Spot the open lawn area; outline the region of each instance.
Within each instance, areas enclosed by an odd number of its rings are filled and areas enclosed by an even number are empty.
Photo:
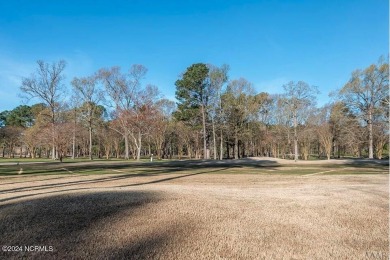
[[[71,259],[389,259],[389,186],[388,163],[381,161],[356,160],[308,163],[297,163],[269,158],[254,158],[245,160],[221,161],[175,161],[151,162],[98,161],[88,162],[17,163],[0,164],[0,243],[3,247],[0,258]],[[42,246],[34,248],[24,246]]]

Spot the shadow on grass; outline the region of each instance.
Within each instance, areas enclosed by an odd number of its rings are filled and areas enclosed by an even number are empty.
[[[131,171],[139,169],[145,169],[150,172],[154,170],[164,170],[173,173],[181,171],[204,168],[217,168],[226,167],[239,169],[244,167],[255,168],[270,168],[288,166],[310,167],[312,166],[325,167],[343,167],[347,166],[358,167],[383,167],[389,165],[389,160],[352,159],[340,160],[335,160],[335,163],[330,163],[325,160],[319,160],[312,164],[298,164],[291,160],[282,165],[278,163],[276,159],[269,158],[260,160],[248,158],[244,159],[215,161],[217,160],[188,160],[166,161],[153,162],[115,161],[98,161],[76,162],[68,162],[62,163],[56,162],[52,162],[40,164],[30,164],[7,166],[0,165],[0,176],[17,177],[21,167],[24,170],[22,175],[41,174],[68,174],[72,172],[79,174],[100,174],[115,173],[122,170]]]
[[[26,198],[31,198],[38,195],[45,195],[58,193],[71,192],[86,190],[91,190],[91,188],[75,188],[73,189],[58,190],[52,191],[47,191],[36,193],[31,194],[19,195],[13,196],[8,198],[0,199],[0,203],[3,202],[5,202],[17,199]]]
[[[41,190],[45,189],[56,188],[66,187],[75,185],[90,184],[112,181],[113,181],[126,179],[139,176],[143,176],[141,175],[134,175],[126,174],[124,175],[104,177],[104,178],[93,179],[74,181],[68,181],[57,183],[44,184],[32,186],[14,188],[10,189],[2,189],[0,190],[0,194],[5,194],[14,192],[29,191]]]
[[[49,178],[34,180],[21,181],[15,182],[4,182],[0,183],[0,187],[1,185],[5,185],[20,184],[25,183],[38,183],[43,181],[54,180],[62,179],[66,178],[70,178],[70,176],[68,175],[57,177],[56,176],[58,175],[51,175],[54,177]],[[90,176],[89,175],[77,174],[78,175],[74,175],[74,177],[86,176]],[[1,189],[0,191],[1,193]]]
[[[213,173],[225,170],[229,168],[223,168],[221,169],[212,170],[205,172],[200,172],[189,174],[176,176],[174,177],[165,178],[152,181],[145,182],[132,184],[127,185],[115,186],[116,187],[127,187],[144,185],[151,184],[159,183],[182,178],[193,176],[201,174],[209,173]]]
[[[148,171],[156,170],[164,170],[171,173],[195,169],[219,168],[224,167],[236,168],[249,167],[257,168],[270,167],[277,167],[281,165],[272,159],[268,160],[261,160],[241,159],[239,160],[224,160],[220,161],[210,160],[193,160],[171,161],[149,162],[125,162],[109,161],[71,162],[62,163],[36,164],[26,164],[22,166],[0,166],[0,176],[17,176],[20,168],[24,169],[23,175],[38,174],[60,174],[73,172],[85,174],[89,171],[91,174],[98,173],[96,174],[114,173],[119,170],[143,169],[147,168]]]
[[[143,225],[132,224],[132,220],[141,216],[135,216],[141,209],[152,203],[157,203],[163,199],[158,193],[144,192],[111,192],[64,194],[42,198],[31,199],[23,202],[11,203],[0,206],[0,229],[2,234],[0,240],[0,245],[43,246],[53,246],[54,252],[0,252],[0,258],[7,259],[17,258],[58,259],[151,259],[156,257],[162,245],[169,243],[171,228],[165,227],[164,231],[156,230],[138,233],[133,231],[139,228],[143,229]],[[125,222],[130,230],[112,230],[111,224]]]
[[[94,184],[104,182],[123,180],[136,177],[143,177],[162,176],[163,171],[160,172],[146,173],[117,175],[89,180],[71,181],[56,183],[45,184],[32,186],[14,188],[10,189],[1,189],[0,194],[7,194],[21,192],[34,191],[45,190],[55,188],[61,188],[65,187],[81,185],[90,184]],[[171,177],[144,182],[118,186],[111,186],[108,188],[122,187],[137,186],[156,183],[159,183],[172,180],[201,174],[217,172],[222,171],[228,168],[222,168],[220,169],[210,170],[206,171],[198,172]],[[25,196],[17,196],[4,199],[0,199],[0,202],[5,201],[11,200],[16,198],[27,197]],[[28,196],[32,196],[36,194],[31,194]],[[44,194],[43,192],[38,194]]]

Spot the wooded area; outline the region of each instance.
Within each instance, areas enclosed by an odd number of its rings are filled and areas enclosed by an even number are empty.
[[[265,156],[295,159],[355,157],[381,158],[388,155],[389,89],[389,63],[381,58],[378,63],[353,72],[349,80],[338,92],[333,94],[333,102],[321,107],[316,107],[316,96],[319,92],[317,87],[302,81],[288,83],[283,86],[284,92],[279,94],[257,93],[252,83],[243,78],[229,80],[229,65],[219,67],[201,63],[190,65],[175,83],[177,103],[162,96],[156,86],[144,84],[148,69],[142,65],[133,65],[127,72],[118,67],[104,68],[89,76],[73,78],[69,87],[64,81],[66,61],[50,63],[38,61],[37,71],[21,81],[21,89],[25,100],[36,102],[33,106],[21,105],[10,111],[0,112],[0,157],[21,157],[62,159],[66,157],[77,158],[122,158],[139,160],[143,157],[172,158],[182,159],[187,158],[208,159],[241,158],[249,156]]]

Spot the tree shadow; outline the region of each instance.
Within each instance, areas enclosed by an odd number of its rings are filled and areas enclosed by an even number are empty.
[[[58,183],[42,184],[37,185],[33,186],[22,187],[7,189],[2,189],[0,190],[0,194],[6,194],[16,192],[41,190],[53,188],[58,188],[76,185],[87,184],[91,184],[105,182],[125,179],[139,176],[143,176],[142,174],[138,175],[122,174],[123,175],[119,175],[106,177],[94,179],[81,180],[75,181],[67,181]]]
[[[29,171],[23,173],[24,176],[31,175],[42,174],[49,175],[53,174],[58,175],[66,173],[73,172],[76,174],[85,174],[89,171],[93,172],[97,170],[105,172],[111,172],[114,174],[118,171],[124,170],[128,171],[132,171],[132,169],[147,169],[149,175],[155,171],[156,173],[167,172],[174,173],[189,170],[202,168],[207,169],[226,167],[235,168],[241,168],[245,167],[254,168],[273,168],[287,166],[279,163],[276,159],[270,158],[260,160],[251,158],[244,158],[236,160],[232,159],[222,160],[182,160],[168,161],[146,162],[137,162],[131,161],[127,162],[119,161],[103,161],[81,162],[54,163],[30,165]],[[337,163],[336,165],[349,166],[355,166],[380,167],[389,165],[389,160],[350,159],[342,159],[343,163]],[[3,168],[0,172],[0,176],[18,177],[17,173],[19,169],[18,167],[12,166],[14,168],[4,168],[0,165],[0,170]],[[330,164],[325,160],[319,160],[313,165],[335,166],[335,164]],[[295,164],[293,160],[291,160],[291,165],[298,165],[304,167],[310,166],[310,164]]]
[[[56,177],[56,175],[48,175],[54,177],[47,178],[36,180],[19,181],[17,182],[6,182],[0,183],[0,186],[5,185],[19,184],[28,183],[38,183],[43,181],[63,179],[65,178],[69,178],[69,175]],[[85,174],[76,174],[78,175],[74,175],[74,177],[85,176],[89,176]],[[18,176],[19,178],[22,176]]]
[[[137,183],[128,185],[118,186],[116,187],[135,186],[157,183],[176,179],[199,174],[219,172],[231,168],[239,169],[245,167],[266,168],[272,168],[280,166],[273,160],[261,161],[246,159],[242,160],[226,160],[222,161],[208,160],[200,160],[172,161],[152,163],[130,163],[108,164],[103,164],[99,163],[95,164],[90,163],[86,165],[77,165],[73,166],[72,170],[88,169],[105,168],[108,170],[113,170],[126,169],[129,173],[111,175],[111,176],[103,175],[97,178],[95,174],[93,179],[79,180],[70,180],[46,184],[37,182],[33,185],[4,189],[0,189],[0,194],[6,194],[31,191],[37,191],[55,188],[73,187],[79,185],[85,185],[115,181],[120,181],[136,177],[149,177],[184,173],[180,176],[169,177],[162,179],[154,180],[141,183]],[[66,177],[57,177],[43,180],[56,180],[69,177],[70,176],[90,176],[85,174],[67,174]],[[186,174],[186,171],[192,171],[195,170],[204,170],[201,172]],[[28,183],[26,182],[11,182],[10,184]],[[133,166],[137,172],[131,173]],[[1,201],[11,200],[12,198],[0,200]]]
[[[159,183],[168,181],[178,179],[184,178],[197,175],[208,173],[213,173],[225,170],[228,168],[223,168],[221,169],[212,170],[204,172],[200,172],[188,174],[172,177],[165,178],[152,181],[145,182],[132,184],[127,185],[115,186],[113,187],[124,187],[139,186],[143,185]]]
[[[182,160],[170,161],[148,162],[117,162],[113,161],[79,162],[73,163],[71,162],[64,164],[57,163],[29,165],[29,171],[23,173],[23,175],[46,174],[57,174],[70,173],[66,171],[69,171],[77,173],[100,170],[107,171],[112,171],[113,175],[118,170],[128,170],[132,168],[147,168],[151,170],[155,169],[160,170],[165,169],[166,171],[175,172],[194,169],[205,168],[236,167],[252,167],[256,168],[271,167],[276,167],[280,166],[276,161],[271,159],[267,160],[253,160],[249,158],[245,159],[234,160],[230,159],[221,161],[217,160]],[[0,172],[0,176],[7,176],[11,177],[16,175],[16,177],[20,167],[12,166],[13,168],[2,169],[5,170]],[[0,171],[2,167],[0,166]]]
[[[85,180],[64,182],[47,184],[43,184],[34,186],[21,187],[9,189],[0,190],[0,194],[6,194],[22,192],[47,190],[55,188],[59,188],[70,187],[80,185],[93,184],[112,181],[123,180],[136,177],[140,177],[163,176],[163,174],[160,174],[166,171],[162,169],[160,173],[156,172],[150,174],[146,173],[134,174],[128,174],[116,176],[112,176],[89,180]],[[217,172],[222,171],[228,168],[221,168],[217,169],[199,172],[164,178],[151,181],[144,182],[131,184],[127,185],[120,185],[105,187],[99,187],[102,188],[116,188],[121,187],[140,186],[142,185],[159,183],[172,180],[188,177],[201,174]],[[64,191],[68,191],[82,189],[92,189],[90,188],[79,188],[77,189],[70,189],[54,191],[50,191],[25,195],[15,196],[9,197],[11,198],[0,199],[0,202],[3,202],[26,197],[39,195],[46,194],[50,194],[59,192]]]
[[[109,192],[102,192],[67,194],[32,199],[22,202],[8,203],[0,206],[0,229],[2,233],[0,240],[0,245],[35,246],[53,246],[53,252],[0,252],[0,258],[7,259],[25,258],[38,259],[98,259],[136,259],[155,258],[160,251],[160,247],[170,242],[170,232],[179,227],[165,227],[164,232],[159,229],[152,232],[134,233],[133,229],[139,228],[139,222],[132,222],[137,214],[144,211],[150,204],[158,203],[163,199],[158,193],[134,191],[120,192]],[[110,223],[120,223],[125,221],[129,230],[123,230],[118,235],[114,232],[110,233]]]
[[[378,160],[380,159],[347,159],[344,161],[346,161],[344,165],[351,166],[364,166],[377,167],[389,166],[389,160],[384,159]]]

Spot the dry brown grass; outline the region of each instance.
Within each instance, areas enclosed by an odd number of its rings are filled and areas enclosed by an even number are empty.
[[[315,175],[303,178],[295,175],[263,174],[213,174],[186,172],[188,173],[142,176],[117,174],[107,175],[61,175],[0,177],[0,245],[40,245],[53,246],[55,252],[0,252],[0,258],[71,259],[290,259],[367,259],[367,252],[380,252],[380,256],[389,256],[389,199],[387,174],[357,175]]]

